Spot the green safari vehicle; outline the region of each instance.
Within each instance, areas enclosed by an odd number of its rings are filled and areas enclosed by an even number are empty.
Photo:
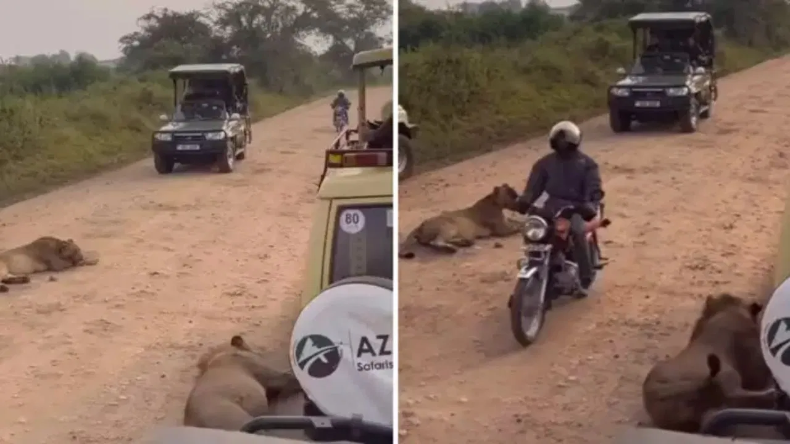
[[[155,168],[160,175],[172,173],[175,164],[215,163],[221,173],[233,172],[235,161],[245,159],[247,146],[252,140],[252,128],[248,102],[248,84],[244,67],[239,64],[197,64],[177,66],[168,72],[173,82],[173,97],[174,113],[169,116],[164,114],[159,117],[163,124],[152,136],[152,147]]]

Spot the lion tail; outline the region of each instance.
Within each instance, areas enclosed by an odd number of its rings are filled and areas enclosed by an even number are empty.
[[[419,236],[421,233],[424,223],[424,222],[419,225],[407,235],[406,239],[400,244],[398,251],[398,257],[406,259],[410,259],[415,258],[414,247],[419,244]]]

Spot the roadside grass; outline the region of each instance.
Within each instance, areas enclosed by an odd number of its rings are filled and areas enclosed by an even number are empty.
[[[401,52],[399,64],[399,100],[409,114],[409,120],[420,125],[415,145],[416,170],[420,172],[440,167],[496,149],[506,144],[545,132],[553,123],[565,119],[580,121],[605,112],[607,86],[617,78],[616,68],[630,64],[632,55],[631,32],[623,21],[608,21],[589,25],[569,25],[560,30],[545,34],[536,40],[513,46],[468,47],[429,45],[412,52]],[[719,37],[717,64],[719,76],[748,68],[777,55],[773,52],[738,45]]]

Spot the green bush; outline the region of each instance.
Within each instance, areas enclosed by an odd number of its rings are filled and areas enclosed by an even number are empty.
[[[415,149],[418,168],[422,170],[453,162],[495,149],[497,145],[545,132],[552,123],[565,119],[580,120],[602,112],[605,108],[607,86],[616,79],[615,68],[629,64],[632,56],[631,33],[624,21],[606,21],[593,24],[569,24],[558,30],[547,33],[535,40],[513,45],[466,47],[443,43],[427,44],[412,52],[401,52],[399,67],[399,100],[409,113],[409,119],[421,127]],[[771,51],[742,46],[720,38],[718,64],[723,74],[749,67],[771,56]]]

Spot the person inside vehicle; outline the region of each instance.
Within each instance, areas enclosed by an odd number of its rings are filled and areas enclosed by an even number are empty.
[[[373,148],[384,149],[386,148],[393,149],[393,138],[394,122],[393,117],[391,114],[384,122],[370,133],[367,144],[369,148]]]
[[[529,175],[524,192],[518,199],[519,207],[522,213],[533,211],[552,216],[564,207],[573,206],[577,208],[577,213],[572,216],[570,229],[574,248],[573,259],[578,264],[581,284],[580,295],[585,297],[592,282],[593,268],[590,249],[585,234],[585,222],[593,219],[597,216],[603,194],[601,177],[597,163],[589,156],[580,151],[582,139],[582,130],[572,121],[561,121],[552,127],[549,133],[549,144],[553,152],[542,157],[534,164]],[[545,194],[547,195],[542,205],[536,205],[538,200]]]
[[[669,50],[668,45],[668,40],[666,35],[658,32],[652,29],[649,33],[647,47],[646,45],[644,53],[654,53],[665,52]]]

